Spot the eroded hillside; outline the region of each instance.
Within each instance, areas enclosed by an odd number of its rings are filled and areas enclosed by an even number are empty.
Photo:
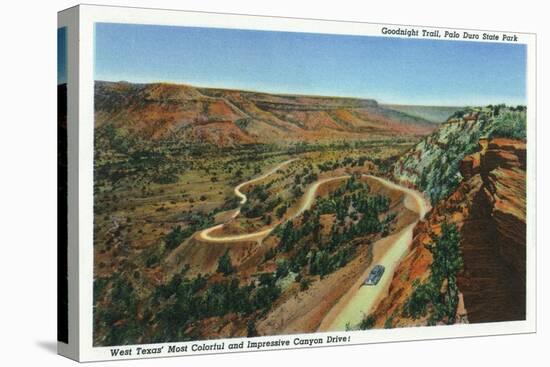
[[[321,141],[347,138],[364,140],[369,139],[380,139],[398,136],[421,136],[433,131],[437,126],[425,119],[380,106],[374,99],[364,99],[270,94],[233,90],[198,88],[186,85],[164,84],[138,84],[106,82],[97,81],[95,85],[95,98],[96,128],[113,127],[128,135],[145,140],[184,139],[198,143],[208,143],[218,146],[233,146],[241,144],[310,140]]]

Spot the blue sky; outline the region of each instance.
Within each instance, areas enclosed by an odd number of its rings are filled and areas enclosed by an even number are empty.
[[[66,83],[67,77],[67,52],[66,28],[62,27],[57,29],[57,83],[59,84]]]
[[[97,23],[95,29],[95,80],[141,82],[171,82],[205,86],[252,90],[276,93],[287,93],[374,98],[384,103],[443,105],[480,105],[492,103],[526,104],[526,47],[518,44],[430,40],[282,32],[142,25]]]

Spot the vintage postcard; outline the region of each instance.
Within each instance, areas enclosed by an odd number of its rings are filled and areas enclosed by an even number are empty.
[[[66,318],[59,350],[79,360],[118,359],[259,350],[534,331],[534,142],[534,34],[518,33],[153,10],[82,6],[60,13],[60,48],[63,52],[58,88],[68,122],[60,141],[60,166],[69,178],[60,198],[67,197],[64,233],[67,254],[59,260],[78,263],[68,276],[68,299],[61,300],[60,316]],[[66,33],[81,38],[78,45],[66,40]],[[75,157],[70,154],[71,140],[77,144]]]

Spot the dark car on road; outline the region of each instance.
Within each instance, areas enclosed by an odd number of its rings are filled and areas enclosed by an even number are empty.
[[[374,285],[378,284],[379,281],[384,273],[385,269],[385,267],[381,265],[375,265],[372,269],[367,279],[365,280],[364,285]]]

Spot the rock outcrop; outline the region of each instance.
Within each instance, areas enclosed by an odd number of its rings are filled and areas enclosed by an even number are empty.
[[[445,199],[455,191],[462,180],[466,180],[479,173],[481,163],[479,154],[474,154],[478,149],[480,144],[487,148],[488,141],[481,138],[490,137],[514,136],[514,139],[525,140],[526,113],[523,107],[514,108],[510,107],[487,106],[483,107],[468,108],[453,115],[432,134],[421,140],[416,146],[400,157],[393,167],[392,174],[395,180],[403,184],[412,185],[422,191],[431,200],[433,205]],[[521,157],[521,152],[515,150],[515,144],[511,142],[505,143],[501,141],[502,147],[488,153],[486,164],[490,167],[491,162],[498,163],[500,158],[509,159],[511,164],[517,160],[521,162],[526,156]],[[520,154],[516,158],[511,157],[515,153]]]
[[[522,141],[498,138],[488,141],[482,138],[479,143],[479,151],[464,158],[460,164],[460,173],[464,178],[453,193],[445,200],[436,205],[423,221],[416,226],[411,250],[395,272],[387,298],[382,300],[373,314],[377,327],[422,325],[426,323],[425,319],[414,320],[403,316],[403,308],[413,291],[415,282],[423,282],[429,277],[432,255],[424,246],[432,241],[432,235],[440,233],[440,224],[444,221],[457,224],[461,235],[461,249],[465,267],[459,275],[458,282],[469,322],[490,322],[520,320],[525,319],[526,222],[526,144]],[[457,320],[466,319],[461,314]]]
[[[484,182],[485,194],[492,207],[492,216],[496,229],[499,255],[525,280],[526,230],[526,147],[524,143],[508,139],[496,139],[490,143],[486,153],[483,157],[481,176]]]

